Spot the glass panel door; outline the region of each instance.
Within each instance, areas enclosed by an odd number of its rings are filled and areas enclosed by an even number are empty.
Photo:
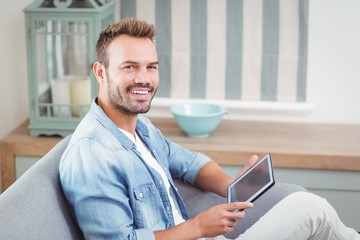
[[[39,117],[62,119],[75,118],[83,117],[88,110],[91,99],[91,89],[90,66],[88,49],[89,41],[89,27],[87,22],[83,21],[45,20],[37,20],[35,23],[35,49],[34,50],[36,62],[36,71]]]

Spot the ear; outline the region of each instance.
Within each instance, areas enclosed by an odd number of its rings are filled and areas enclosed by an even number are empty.
[[[105,81],[105,76],[106,78],[105,74],[106,74],[104,66],[100,63],[99,62],[95,62],[93,65],[93,71],[95,76],[98,81],[99,85],[103,85]]]

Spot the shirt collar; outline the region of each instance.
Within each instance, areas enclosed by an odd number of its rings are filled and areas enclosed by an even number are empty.
[[[116,137],[124,147],[128,149],[133,147],[134,146],[134,142],[129,139],[124,133],[120,131],[116,125],[113,122],[104,112],[98,105],[97,102],[97,97],[95,97],[92,102],[90,110],[91,113],[95,115],[96,119],[108,130],[114,135],[116,136]],[[149,136],[149,130],[141,116],[138,116],[136,126],[136,132],[146,141]]]

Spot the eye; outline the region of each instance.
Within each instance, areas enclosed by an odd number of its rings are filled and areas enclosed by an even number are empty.
[[[136,67],[133,65],[127,65],[122,68],[126,69],[133,69]]]
[[[156,70],[158,69],[158,65],[151,65],[147,67],[149,68],[147,69]]]
[[[128,73],[132,73],[132,72],[136,71],[137,67],[137,65],[133,64],[125,64],[127,65],[123,65],[121,68],[122,70]]]

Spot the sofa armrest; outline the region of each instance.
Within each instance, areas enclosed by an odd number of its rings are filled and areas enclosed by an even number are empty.
[[[0,196],[0,239],[22,239],[37,240],[41,239],[64,240],[77,240],[82,239],[82,233],[71,215],[62,192],[59,180],[58,164],[62,154],[70,139],[70,135],[62,140],[52,149],[26,172],[5,191]]]
[[[301,191],[307,191],[306,189],[300,186],[292,184],[282,183],[276,183],[273,187],[258,199],[254,203],[254,207],[246,210],[246,217],[239,222],[232,232],[225,235],[226,237],[231,239],[236,237],[247,229],[251,226],[262,216],[269,210],[277,203],[282,199],[288,195],[294,192]],[[208,192],[204,192],[194,187],[180,181],[175,180],[175,184],[179,192],[183,199],[188,211],[190,218],[194,217],[201,212],[217,204],[222,204],[227,202],[227,199],[213,193]]]

